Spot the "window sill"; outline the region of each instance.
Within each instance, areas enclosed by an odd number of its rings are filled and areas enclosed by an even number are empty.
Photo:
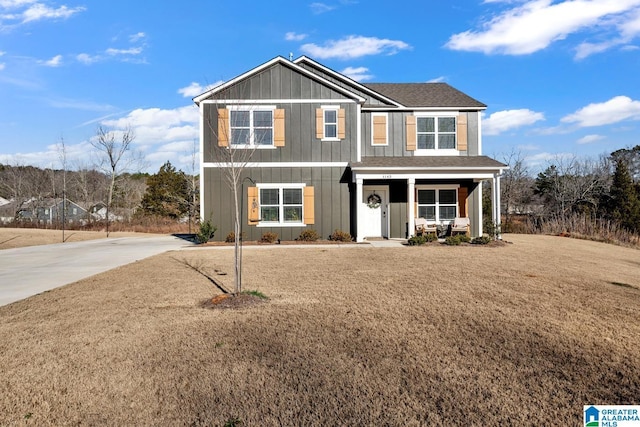
[[[306,227],[306,224],[302,223],[285,223],[265,222],[261,222],[255,226],[259,228],[270,227],[289,228],[294,227]]]
[[[321,141],[326,142],[337,142],[342,140],[339,138],[322,138]]]
[[[257,150],[264,149],[275,149],[279,147],[277,147],[273,145],[256,145],[258,146],[252,145],[235,145],[231,144],[227,147],[229,148],[242,149],[259,149]]]
[[[413,151],[414,156],[456,156],[461,155],[459,150],[455,149],[417,149]]]

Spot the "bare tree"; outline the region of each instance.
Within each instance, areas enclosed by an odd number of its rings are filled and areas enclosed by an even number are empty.
[[[129,127],[121,131],[109,130],[102,126],[98,126],[96,133],[96,137],[90,141],[92,146],[97,150],[100,157],[100,167],[105,173],[109,179],[109,183],[106,204],[106,227],[107,237],[109,234],[109,219],[110,211],[117,179],[119,175],[128,169],[131,165],[133,158],[127,155],[131,149],[131,145],[135,137],[133,130]]]
[[[505,216],[505,225],[508,227],[511,223],[511,216],[515,213],[527,213],[533,198],[533,181],[523,156],[521,152],[512,151],[503,157],[504,162],[510,167],[503,174],[501,188],[501,194],[502,210]]]
[[[252,180],[248,177],[244,176],[244,172],[252,158],[258,146],[264,143],[275,143],[265,138],[271,138],[273,134],[259,132],[249,126],[250,117],[255,113],[259,114],[263,113],[246,105],[241,109],[234,106],[227,106],[224,99],[218,99],[211,105],[211,109],[204,119],[210,133],[216,141],[210,141],[209,149],[213,158],[221,169],[224,182],[231,192],[233,208],[233,222],[235,238],[234,249],[234,293],[240,293],[242,289],[242,221],[243,185],[245,180]],[[279,116],[283,114],[281,110],[276,109],[261,119],[271,120],[271,125],[274,129]]]

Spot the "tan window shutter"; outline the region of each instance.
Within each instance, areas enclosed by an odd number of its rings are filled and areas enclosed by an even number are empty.
[[[387,145],[387,115],[375,115],[372,117],[373,121],[373,126],[372,145]]]
[[[254,225],[258,224],[260,215],[259,214],[258,190],[260,190],[256,187],[247,187],[248,197],[247,196],[248,203],[248,210],[247,208],[248,216],[248,225]]]
[[[279,147],[285,147],[285,109],[276,109],[274,112],[274,146]]]
[[[339,109],[338,112],[338,138],[340,139],[344,139],[345,137],[345,125],[346,127],[345,118],[345,109]]]
[[[415,151],[417,147],[416,138],[417,140],[416,117],[412,115],[408,115],[406,118],[406,147],[407,151]]]
[[[467,118],[466,114],[459,114],[457,120],[457,145],[459,151],[467,151],[468,146],[467,141]]]
[[[458,190],[458,200],[459,212],[458,216],[461,217],[467,217],[468,215],[467,203],[468,193],[468,188],[466,187],[460,187]]]
[[[314,219],[314,187],[307,186],[303,188],[304,196],[304,214],[303,212],[304,220],[304,224],[311,225],[309,224],[314,224],[315,220]]]
[[[225,108],[220,108],[222,109],[218,109],[218,130],[217,134],[218,142],[218,146],[223,147],[227,147],[229,144],[229,110]]]
[[[318,108],[317,110],[316,108],[316,138],[321,139],[324,137],[324,113],[322,108]]]

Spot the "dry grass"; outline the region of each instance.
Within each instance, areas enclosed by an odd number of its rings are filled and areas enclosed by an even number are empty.
[[[29,228],[0,228],[0,250],[5,249],[9,249],[21,247],[42,245],[59,243],[63,243],[63,235],[62,230],[41,229]],[[92,231],[66,230],[64,233],[64,242],[73,242],[98,239],[106,238],[106,231]],[[130,236],[140,236],[140,233],[128,232],[109,232],[110,238]]]
[[[257,289],[269,296],[269,302],[237,310],[202,309],[202,301],[220,292],[191,266],[197,265],[230,286],[232,266],[232,251],[213,249],[173,252],[151,258],[0,308],[0,425],[220,425],[237,417],[246,426],[299,425],[489,425],[580,424],[583,404],[639,404],[640,388],[640,261],[637,250],[593,242],[545,236],[506,235],[514,244],[501,247],[439,246],[379,249],[356,246],[316,248],[258,247],[245,248],[245,289]]]

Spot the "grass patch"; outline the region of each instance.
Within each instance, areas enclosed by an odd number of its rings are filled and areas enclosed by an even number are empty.
[[[257,297],[261,299],[268,299],[268,297],[263,293],[257,290],[248,290],[242,292],[243,294],[252,296]]]

